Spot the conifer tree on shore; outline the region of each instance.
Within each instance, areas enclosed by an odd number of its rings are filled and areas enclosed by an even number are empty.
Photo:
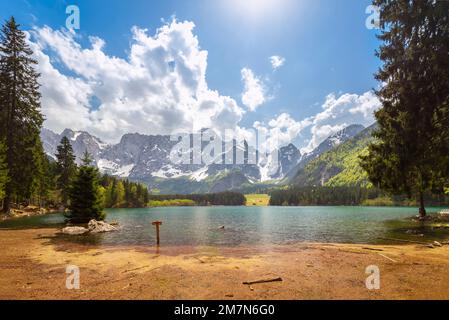
[[[61,192],[62,203],[65,207],[68,205],[69,191],[74,177],[76,173],[76,168],[75,157],[71,143],[67,137],[62,137],[60,144],[57,148],[57,152],[56,156],[57,160],[57,186]]]
[[[51,181],[50,163],[43,149],[42,143],[38,142],[40,143],[36,143],[32,151],[33,158],[32,165],[33,175],[32,173],[33,179],[30,192],[29,192],[34,199],[34,203],[41,207],[45,205],[45,201],[48,197],[52,182]]]
[[[69,207],[69,211],[66,215],[67,220],[72,223],[86,223],[93,219],[98,220],[105,220],[105,214],[103,210],[103,197],[99,183],[99,174],[98,169],[92,166],[92,159],[86,150],[82,163],[78,170],[69,192],[69,198],[70,202]]]
[[[429,0],[409,1],[375,0],[373,4],[380,8],[380,21],[381,33],[379,38],[383,43],[378,53],[383,65],[375,77],[383,84],[377,93],[383,107],[375,113],[379,127],[375,134],[377,141],[369,146],[369,155],[362,158],[362,166],[368,173],[370,179],[374,185],[393,194],[406,194],[417,199],[420,204],[419,214],[423,219],[426,215],[424,194],[429,191],[442,193],[449,176],[449,2]]]
[[[26,41],[26,34],[20,30],[18,25],[12,16],[4,25],[0,33],[0,140],[4,140],[6,145],[6,160],[9,178],[6,184],[3,211],[9,212],[12,200],[18,203],[31,200],[32,185],[35,180],[34,159],[33,151],[37,144],[41,144],[39,136],[42,125],[44,119],[40,110],[40,96],[38,80],[39,74],[33,69],[37,63],[32,57],[33,53]]]
[[[2,202],[5,196],[5,187],[8,180],[8,172],[6,160],[6,148],[4,143],[0,142],[0,201]]]

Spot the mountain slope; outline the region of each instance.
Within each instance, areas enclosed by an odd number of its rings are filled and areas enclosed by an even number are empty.
[[[361,125],[355,124],[349,126],[342,130],[332,135],[327,138],[316,148],[311,152],[303,155],[296,166],[292,167],[285,175],[288,179],[294,178],[297,173],[313,160],[317,158],[324,153],[328,151],[333,149],[343,143],[351,139],[361,132],[366,128]]]
[[[109,147],[106,143],[102,142],[99,138],[93,136],[86,132],[82,131],[74,131],[69,129],[65,129],[61,134],[57,134],[50,130],[43,128],[40,135],[43,145],[45,153],[49,156],[55,159],[55,156],[57,152],[57,147],[63,137],[67,137],[70,141],[75,155],[77,163],[80,163],[84,153],[87,150],[93,157],[96,162],[98,158],[103,151]]]
[[[292,184],[298,186],[366,186],[370,185],[366,174],[359,164],[359,156],[367,152],[367,147],[369,143],[373,141],[372,133],[375,128],[375,124],[361,132],[351,139],[333,149],[322,154],[317,158],[309,162],[304,168],[300,169],[291,181]]]

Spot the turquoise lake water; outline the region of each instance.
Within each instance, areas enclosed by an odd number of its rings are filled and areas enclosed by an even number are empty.
[[[417,222],[412,222],[408,218],[417,214],[417,208],[387,207],[172,207],[174,208],[107,209],[107,221],[118,221],[122,231],[104,234],[73,236],[59,236],[62,240],[98,245],[151,245],[155,243],[155,230],[151,223],[156,220],[162,221],[161,232],[161,243],[165,245],[204,245],[225,246],[281,244],[300,242],[370,243],[389,243],[379,238],[397,238],[424,241],[442,239],[449,237],[449,229],[434,230]],[[0,229],[11,228],[35,228],[61,226],[64,221],[62,214],[52,214],[4,221],[0,223]],[[429,213],[437,213],[438,208],[429,209]],[[222,225],[225,230],[219,230]]]

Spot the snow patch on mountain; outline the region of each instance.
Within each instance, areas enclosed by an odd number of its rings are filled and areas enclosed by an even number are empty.
[[[159,170],[150,174],[154,177],[166,179],[170,179],[183,177],[191,175],[190,174],[190,172],[185,172],[170,165],[166,165]]]
[[[74,132],[73,136],[69,139],[72,141],[76,141],[78,138],[82,133],[83,132]]]
[[[130,176],[130,174],[135,166],[134,164],[129,164],[131,165],[127,165],[119,167],[115,175],[120,176],[118,177],[126,178]]]
[[[199,182],[205,180],[209,175],[207,174],[208,168],[207,166],[204,167],[192,173],[190,177],[191,177],[191,179]]]

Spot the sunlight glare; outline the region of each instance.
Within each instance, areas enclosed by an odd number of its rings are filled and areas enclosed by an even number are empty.
[[[244,17],[251,22],[255,22],[262,21],[266,18],[277,18],[283,15],[288,13],[289,7],[289,3],[293,0],[226,0],[227,6],[229,10],[233,13]]]

